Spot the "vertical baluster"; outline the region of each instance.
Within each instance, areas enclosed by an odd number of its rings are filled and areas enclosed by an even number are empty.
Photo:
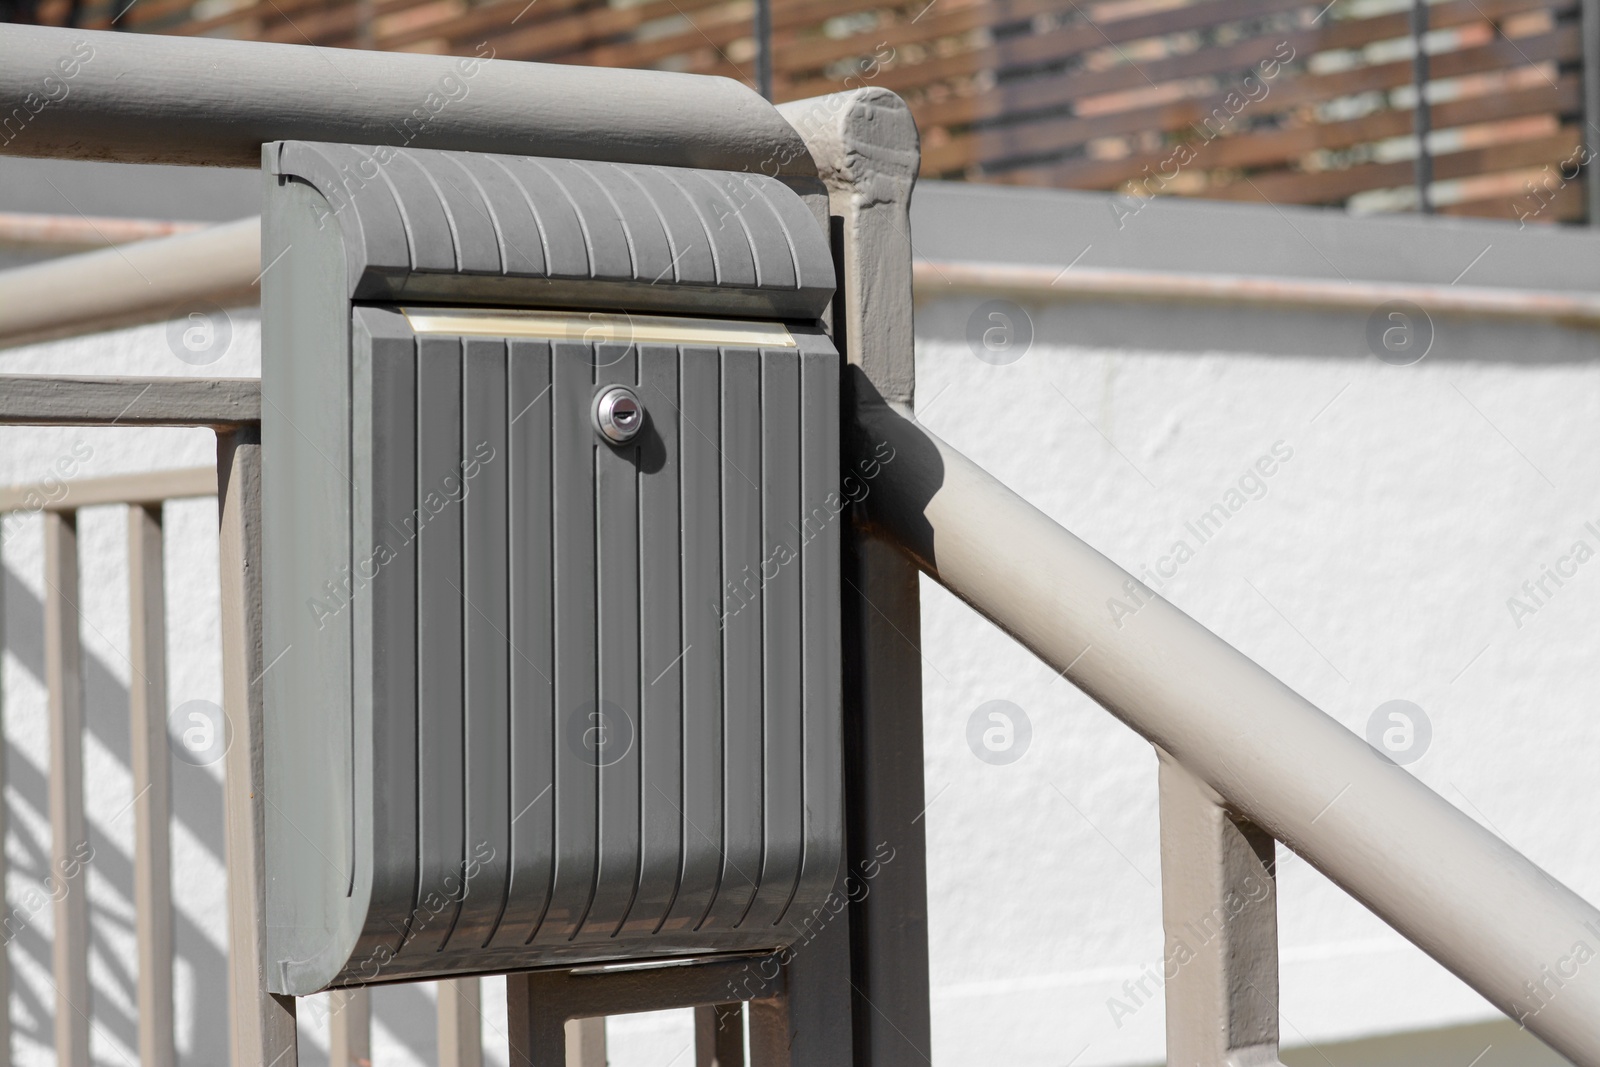
[[[569,1061],[568,1032],[556,1025],[560,1017],[547,991],[553,979],[533,973],[509,973],[506,978],[509,1059],[511,1067],[560,1067]]]
[[[1273,839],[1258,827],[1235,820],[1221,805],[1216,794],[1162,752],[1160,756],[1160,817],[1168,1063],[1199,1067],[1247,1067],[1278,1064],[1278,956]]]
[[[696,1067],[745,1067],[744,1046],[743,1003],[722,1004],[694,1008],[695,1030]]]
[[[166,725],[167,693],[162,511],[160,505],[129,507],[130,655],[133,672],[130,688],[130,727],[136,833],[135,892],[138,965],[139,1051],[141,1067],[171,1067],[175,1062],[173,1032],[173,930],[170,859],[170,767]]]
[[[249,426],[218,434],[218,459],[224,711],[233,735],[225,759],[225,810],[229,913],[229,952],[232,1061],[234,1067],[297,1067],[294,998],[269,994],[262,953],[264,929],[264,825],[262,695],[263,656],[261,626],[261,476],[259,427]]]
[[[49,695],[51,757],[49,796],[52,842],[48,887],[54,899],[53,975],[56,988],[55,1035],[57,1062],[64,1067],[87,1067],[89,1060],[89,1013],[87,876],[86,863],[89,858],[83,796],[83,719],[76,513],[51,511],[45,513],[46,600],[45,604],[46,672]]]
[[[329,994],[330,1018],[330,1067],[371,1067],[371,994],[367,988],[335,990]],[[440,1067],[446,1067],[445,1061],[441,1058]]]
[[[605,1017],[589,1017],[568,1020],[565,1026],[566,1052],[566,1067],[607,1067],[607,1048],[605,1024]]]
[[[3,662],[6,645],[5,636],[5,575],[3,553],[0,553],[0,916],[8,915],[4,889],[7,878],[5,846],[8,831],[7,804],[5,797],[5,756],[7,749],[4,726],[4,679]],[[7,950],[10,939],[8,933],[0,936],[0,1063],[9,1066],[12,1062],[10,1006],[11,972]]]
[[[438,1056],[439,1067],[482,1067],[481,1008],[481,980],[474,977],[437,982]]]

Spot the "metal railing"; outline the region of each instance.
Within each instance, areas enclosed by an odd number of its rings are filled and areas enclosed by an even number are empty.
[[[927,572],[1155,746],[1161,758],[1162,888],[1169,941],[1166,982],[1170,1058],[1175,1062],[1276,1062],[1277,951],[1273,838],[1287,846],[1524,1027],[1579,1064],[1600,1064],[1600,982],[1578,974],[1541,1002],[1524,988],[1600,931],[1599,911],[1217,636],[1019,497],[911,418],[888,405],[869,401],[857,409],[863,439],[891,444],[895,458],[866,502],[873,521]],[[1171,938],[1215,918],[1222,936],[1194,949],[1196,959],[1174,958]],[[1109,598],[1136,606],[1120,626],[1104,609]]]
[[[843,320],[856,416],[848,453],[869,461],[884,442],[894,449],[864,504],[868,528],[1154,745],[1161,760],[1162,881],[1169,1063],[1246,1067],[1278,1063],[1278,963],[1274,839],[1298,854],[1529,1031],[1582,1067],[1600,1066],[1600,979],[1559,965],[1600,932],[1600,912],[1252,661],[1039,511],[918,423],[913,416],[914,359],[910,315],[884,314],[884,308],[910,308],[913,275],[909,209],[917,146],[915,126],[887,93],[863,99],[855,122],[819,122],[786,108],[819,160],[850,243],[871,253],[846,259]],[[1120,628],[1103,608],[1111,597],[1138,606]],[[1218,934],[1198,947],[1183,944],[1190,924],[1211,924]],[[1530,996],[1529,989],[1559,966],[1561,982],[1545,996]]]
[[[145,1067],[176,1065],[171,821],[173,817],[168,727],[165,505],[172,501],[218,495],[217,468],[205,467],[0,487],[0,520],[35,514],[42,519],[44,543],[44,638],[50,745],[48,784],[51,870],[65,876],[54,895],[55,933],[51,941],[52,979],[56,991],[54,1046],[59,1064],[88,1064],[93,1015],[89,973],[89,901],[85,890],[87,831],[83,760],[85,727],[78,515],[87,508],[122,507],[128,515],[129,685],[130,760],[134,843],[133,885],[139,1063]],[[481,979],[471,977],[436,982],[438,1067],[483,1067]],[[372,1067],[371,991],[355,989],[329,993],[326,1020],[331,1067]],[[605,1067],[604,1019],[583,1019],[568,1027],[573,1067]],[[0,945],[0,1063],[12,1060],[8,939]],[[125,382],[102,387],[122,390],[129,401],[144,387]],[[0,803],[0,837],[8,822],[4,803]],[[0,882],[6,875],[4,856],[0,854]],[[0,625],[0,653],[5,652],[4,630]]]
[[[131,678],[129,694],[134,830],[134,898],[138,967],[138,1051],[143,1064],[168,1065],[176,1063],[173,1038],[173,943],[170,826],[172,812],[167,740],[167,693],[162,505],[167,500],[216,494],[215,470],[211,468],[0,489],[0,514],[8,518],[19,511],[42,512],[44,540],[44,638],[50,745],[49,800],[51,877],[62,879],[53,896],[52,980],[56,990],[55,1045],[59,1063],[89,1062],[90,1017],[88,894],[86,889],[88,840],[84,800],[84,710],[77,518],[81,509],[118,503],[127,507]],[[9,981],[0,997],[0,1032],[10,1056]],[[10,977],[9,961],[0,960],[0,975]]]

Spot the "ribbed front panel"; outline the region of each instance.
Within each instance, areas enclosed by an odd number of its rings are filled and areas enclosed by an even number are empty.
[[[395,834],[391,847],[416,851],[409,912],[391,925],[408,930],[388,977],[631,955],[769,947],[789,942],[832,885],[838,862],[838,361],[829,350],[600,345],[432,336],[373,348],[373,388],[415,404],[372,406],[374,484],[415,488],[374,498],[372,523],[408,546],[375,584],[385,590],[372,639],[379,652],[415,649],[414,712],[403,698],[373,711],[380,728],[415,732],[415,766],[404,766],[410,745],[382,747],[374,775],[415,777],[415,835]],[[604,441],[590,423],[595,391],[613,383],[633,387],[648,413],[640,436],[622,447]]]

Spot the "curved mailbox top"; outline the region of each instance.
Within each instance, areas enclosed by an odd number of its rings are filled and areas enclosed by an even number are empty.
[[[349,298],[358,301],[432,300],[473,303],[522,303],[738,313],[777,318],[817,319],[834,292],[835,275],[824,231],[802,200],[781,181],[763,174],[416,149],[290,141],[265,146],[266,162],[279,181],[306,181],[326,199],[317,225],[337,224],[344,239]]]

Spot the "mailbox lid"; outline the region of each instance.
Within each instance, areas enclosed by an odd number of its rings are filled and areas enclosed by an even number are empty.
[[[320,229],[336,228],[343,236],[347,296],[358,301],[427,301],[505,306],[594,307],[812,320],[819,318],[835,290],[835,273],[825,227],[790,186],[806,187],[825,200],[820,182],[710,170],[383,146],[287,141],[264,145],[264,166],[276,180],[306,184],[320,194],[313,222]]]

